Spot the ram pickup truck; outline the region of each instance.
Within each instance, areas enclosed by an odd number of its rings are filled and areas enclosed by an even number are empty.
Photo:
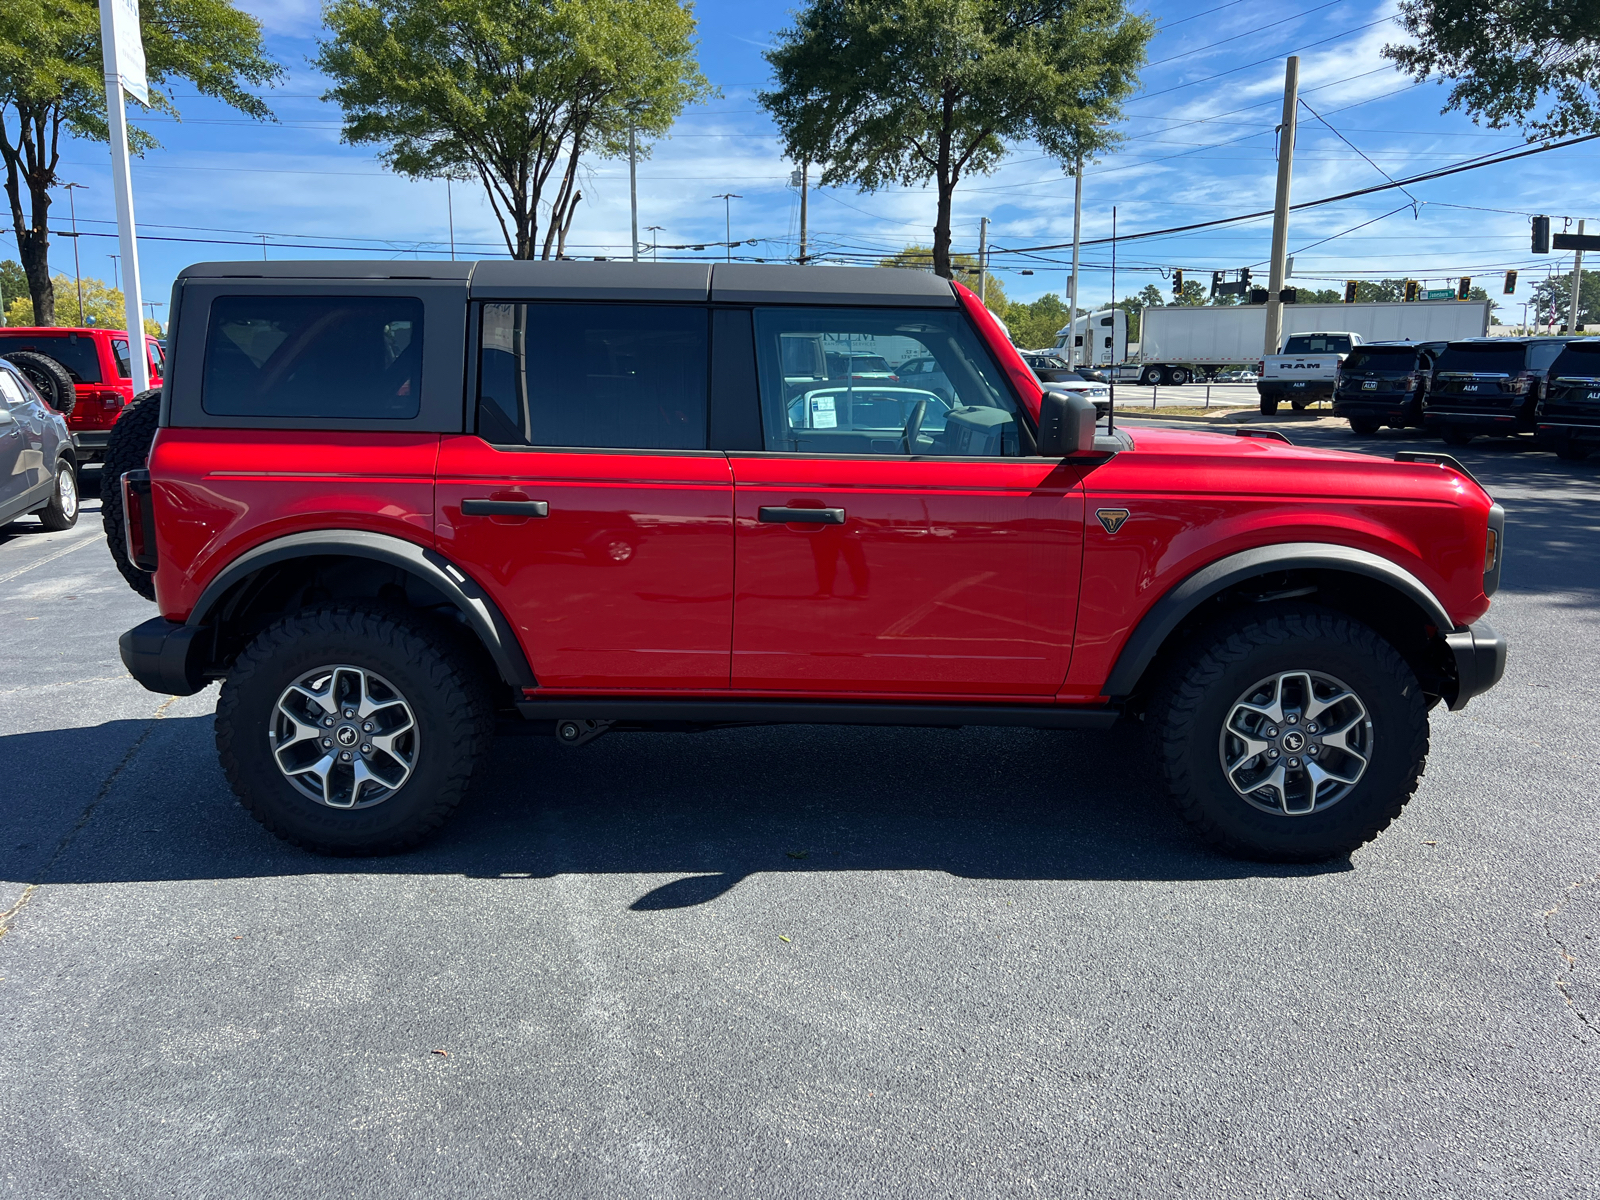
[[[1331,400],[1334,395],[1340,366],[1353,348],[1362,344],[1361,335],[1345,332],[1293,334],[1285,340],[1281,354],[1265,356],[1258,365],[1257,388],[1263,415],[1275,413],[1281,400],[1288,399],[1296,411],[1317,400]]]
[[[1106,729],[1124,721],[1148,731],[1173,802],[1200,835],[1232,854],[1298,862],[1347,854],[1386,827],[1414,792],[1427,754],[1430,710],[1458,709],[1500,679],[1506,643],[1483,621],[1502,572],[1504,513],[1461,466],[1441,453],[1377,457],[1294,447],[1279,435],[1111,428],[1083,395],[1045,390],[971,291],[922,271],[752,264],[369,262],[208,263],[183,270],[172,295],[171,367],[162,393],[138,401],[112,432],[120,486],[105,488],[114,550],[153,593],[158,612],[121,637],[124,664],[154,691],[189,695],[220,679],[215,729],[222,766],[243,806],[278,835],[317,852],[377,854],[427,838],[465,796],[500,723],[521,721],[570,748],[633,730],[692,731],[766,723]],[[818,377],[817,347],[842,345],[938,368],[884,381]]]

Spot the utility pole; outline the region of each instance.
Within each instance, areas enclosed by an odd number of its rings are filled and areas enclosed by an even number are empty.
[[[1289,211],[1293,155],[1297,121],[1299,56],[1288,56],[1286,63],[1282,123],[1279,128],[1277,177],[1269,281],[1269,291],[1266,311],[1264,355],[1270,356],[1278,353],[1282,330],[1282,304],[1279,296],[1285,285]]]
[[[74,190],[88,186],[73,182],[63,185],[69,194],[69,210],[71,217],[72,231],[70,236],[73,240],[75,273],[78,313],[78,326],[83,327],[84,320],[83,294],[78,244],[79,235],[76,229]]]
[[[120,255],[110,254],[106,256],[113,262],[114,282],[114,288],[120,291]]]
[[[453,196],[451,180],[447,175],[446,179],[447,189],[447,220],[449,232],[450,256],[452,261],[456,260],[456,252],[453,223]]]
[[[637,264],[639,258],[637,179],[636,164],[637,160],[636,127],[630,119],[629,134],[629,171],[630,193],[631,235],[631,260]]]
[[[799,252],[799,265],[805,265],[807,258],[808,220],[808,183],[809,161],[802,160],[800,172]]]
[[[1074,175],[1075,183],[1072,259],[1069,294],[1069,329],[1068,358],[1069,366],[1077,366],[1077,351],[1074,346],[1079,290],[1079,271],[1083,184],[1083,159],[1081,151],[1076,156]],[[1087,340],[1089,331],[1086,323],[1084,336]]]
[[[1574,262],[1571,287],[1571,297],[1569,311],[1568,332],[1574,334],[1579,333],[1578,324],[1582,276],[1583,251],[1577,248],[1574,252]],[[1578,226],[1578,236],[1584,236],[1585,221],[1580,219]]]
[[[714,198],[721,198],[725,200],[725,235],[726,261],[731,262],[732,241],[731,236],[731,199],[738,198],[743,198],[740,194],[717,194]]]
[[[980,219],[980,237],[978,259],[978,294],[980,301],[986,304],[987,229],[989,224],[989,218],[985,216]]]

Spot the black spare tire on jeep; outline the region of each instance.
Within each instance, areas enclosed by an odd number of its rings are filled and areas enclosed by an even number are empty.
[[[17,367],[39,392],[49,406],[64,416],[70,415],[76,403],[75,387],[70,373],[53,359],[39,352],[18,350],[0,355]]]
[[[110,552],[119,571],[132,589],[147,600],[155,599],[153,576],[131,564],[127,556],[121,479],[125,472],[145,467],[158,424],[161,392],[158,388],[139,393],[122,413],[111,429],[104,457],[100,485],[102,518]]]

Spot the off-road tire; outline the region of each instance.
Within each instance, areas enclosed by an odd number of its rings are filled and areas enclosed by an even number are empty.
[[[1373,417],[1350,417],[1349,422],[1352,432],[1361,436],[1371,436],[1376,435],[1381,427],[1380,421]]]
[[[47,405],[64,416],[69,416],[76,404],[76,392],[70,373],[54,359],[35,351],[13,351],[2,355],[22,372],[40,393]]]
[[[1259,407],[1260,412],[1265,415],[1272,415],[1277,413],[1279,401],[1277,397],[1262,395],[1260,398]]]
[[[404,610],[377,605],[333,604],[299,611],[270,625],[239,655],[221,689],[215,716],[216,741],[222,767],[241,804],[270,832],[304,849],[328,855],[379,855],[410,849],[435,833],[461,801],[494,732],[494,709],[486,683],[465,651],[460,632],[448,624]],[[412,709],[420,736],[413,774],[391,795],[372,807],[338,810],[311,800],[288,782],[273,758],[269,742],[272,714],[287,685],[322,665],[347,664],[374,672],[392,683]]]
[[[48,505],[37,513],[41,524],[46,531],[61,532],[70,529],[76,524],[81,508],[81,500],[77,487],[77,473],[71,461],[61,457],[56,463],[55,486]],[[70,498],[63,495],[62,484],[65,480],[72,484]]]
[[[1345,855],[1374,838],[1397,817],[1416,789],[1429,747],[1427,701],[1411,668],[1394,648],[1369,627],[1338,612],[1304,603],[1256,607],[1225,618],[1194,637],[1194,646],[1172,664],[1154,698],[1152,728],[1168,791],[1180,815],[1201,838],[1228,855],[1262,861],[1313,862]],[[1220,734],[1236,697],[1273,672],[1304,669],[1324,672],[1346,683],[1362,699],[1372,723],[1371,759],[1365,773],[1346,796],[1322,810],[1305,816],[1274,815],[1250,805],[1227,781],[1220,756]]]
[[[147,600],[155,600],[153,576],[133,565],[126,555],[121,477],[128,471],[143,468],[146,464],[159,422],[160,388],[138,394],[112,427],[102,462],[100,485],[102,521],[111,555],[120,573],[133,590]]]

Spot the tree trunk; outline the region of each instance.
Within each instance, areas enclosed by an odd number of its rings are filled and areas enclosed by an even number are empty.
[[[557,243],[556,255],[558,259],[564,257],[566,239],[575,213],[576,207],[582,196],[581,190],[574,192],[569,200]]]
[[[937,207],[932,250],[934,273],[946,279],[953,278],[950,253],[951,237],[951,216],[953,193],[955,184],[952,157],[952,131],[954,115],[954,92],[947,86],[944,93],[943,121],[939,136],[939,149],[936,169]]]
[[[13,146],[4,129],[0,126],[0,154],[6,166],[6,193],[10,205],[19,258],[26,276],[33,305],[35,326],[55,325],[55,297],[48,264],[49,238],[48,215],[51,203],[48,187],[54,172],[42,165],[40,150],[30,137],[27,113],[22,113],[19,145]],[[33,214],[30,225],[25,214],[20,186],[25,177]]]

